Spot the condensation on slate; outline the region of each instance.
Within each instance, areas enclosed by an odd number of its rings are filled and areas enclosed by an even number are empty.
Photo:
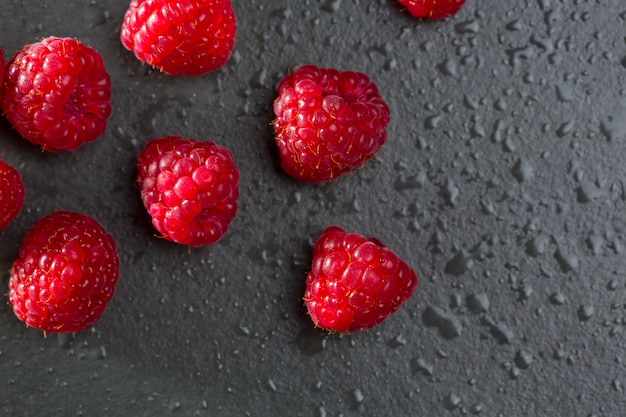
[[[95,217],[119,240],[123,278],[110,308],[92,330],[74,335],[43,335],[18,323],[7,303],[0,303],[0,370],[3,376],[0,415],[111,415],[292,416],[469,415],[498,417],[570,415],[612,417],[623,414],[625,367],[623,329],[626,324],[626,171],[623,161],[626,150],[626,8],[621,0],[533,0],[514,2],[469,0],[458,15],[435,23],[412,19],[394,0],[235,1],[239,27],[234,56],[225,68],[203,77],[169,77],[141,64],[119,44],[119,29],[128,0],[30,2],[13,0],[0,4],[1,45],[8,57],[27,43],[49,35],[76,37],[101,51],[113,80],[113,113],[104,137],[73,153],[47,154],[19,139],[5,121],[0,125],[1,157],[21,169],[28,190],[25,211],[0,237],[0,276],[4,285],[24,234],[40,216],[59,208],[82,211]],[[277,82],[296,66],[309,63],[369,73],[391,106],[390,137],[373,162],[336,182],[322,185],[300,184],[282,174],[271,132],[272,108]],[[189,250],[155,238],[134,185],[136,155],[152,136],[180,134],[229,146],[241,170],[240,211],[225,239],[213,247]],[[329,223],[379,238],[411,264],[420,276],[420,290],[400,311],[374,330],[350,335],[329,334],[312,326],[301,299],[315,239]]]

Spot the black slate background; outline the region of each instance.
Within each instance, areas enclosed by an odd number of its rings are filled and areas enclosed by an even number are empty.
[[[95,328],[75,335],[46,335],[16,320],[7,301],[0,304],[0,416],[162,416],[546,416],[616,417],[624,415],[626,374],[624,332],[626,318],[626,4],[621,0],[469,0],[459,14],[445,21],[422,22],[412,18],[391,0],[234,1],[239,27],[234,57],[225,68],[200,78],[164,76],[142,64],[119,43],[119,30],[128,0],[4,1],[0,4],[0,46],[11,56],[24,45],[50,35],[75,37],[101,51],[113,81],[113,113],[105,136],[71,153],[47,153],[19,138],[4,119],[0,123],[0,156],[21,170],[27,189],[27,204],[18,219],[0,235],[0,280],[8,293],[9,270],[25,234],[40,217],[60,208],[95,216],[118,240],[123,276],[111,305]],[[388,142],[368,166],[328,185],[296,183],[281,172],[270,126],[276,84],[292,68],[305,63],[369,73],[393,111]],[[156,238],[134,185],[136,156],[150,138],[169,134],[215,140],[231,149],[241,170],[240,210],[227,237],[215,246],[191,250]],[[330,224],[379,238],[413,266],[421,277],[420,289],[404,308],[377,329],[339,337],[313,328],[301,302],[314,239]]]

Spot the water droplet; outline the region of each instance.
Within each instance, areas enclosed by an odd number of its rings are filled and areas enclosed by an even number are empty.
[[[485,407],[484,406],[482,403],[478,403],[473,405],[470,407],[470,413],[477,415],[481,414],[484,410]]]
[[[456,206],[460,191],[458,187],[457,187],[452,179],[448,179],[445,185],[440,188],[440,195],[445,199],[446,203],[452,206]]]
[[[518,19],[516,19],[506,24],[505,28],[509,31],[520,31],[522,28],[523,27],[521,21]]]
[[[448,59],[439,65],[438,68],[441,73],[447,76],[454,76],[458,75],[457,67],[457,63],[453,60],[452,59]]]
[[[571,120],[561,124],[557,130],[556,133],[558,137],[563,137],[570,133],[573,130],[574,126],[574,122]]]
[[[555,257],[561,268],[563,272],[568,272],[577,268],[579,264],[579,259],[574,255],[567,252],[564,248],[559,248],[555,254]]]
[[[276,392],[277,392],[277,389],[276,385],[272,379],[271,378],[267,380],[267,384],[271,391]]]
[[[573,100],[574,96],[572,89],[563,85],[556,85],[556,95],[558,100],[564,102],[568,102],[572,100]]]
[[[437,307],[428,307],[423,314],[423,320],[425,325],[431,327],[436,327],[443,338],[449,339],[457,337],[462,333],[463,326],[457,316],[451,313],[445,311]]]
[[[472,294],[466,298],[466,302],[470,311],[475,314],[483,313],[488,311],[490,303],[486,294],[484,293],[479,293],[477,294]]]
[[[601,131],[606,137],[609,141],[613,141],[619,139],[626,139],[626,106],[620,108],[613,113],[607,116],[601,123],[600,127]]]
[[[477,110],[479,107],[479,102],[473,98],[468,96],[467,94],[464,94],[463,102],[465,106],[471,110]]]
[[[549,243],[549,237],[542,234],[537,236],[527,243],[526,248],[526,253],[531,256],[535,257],[544,253],[545,253],[547,247]]]
[[[566,299],[565,295],[561,293],[554,293],[550,296],[549,300],[552,304],[557,305],[562,305],[565,303]]]
[[[331,13],[338,11],[340,7],[341,1],[342,0],[327,0],[322,6],[322,10],[326,12]]]
[[[532,167],[528,161],[524,158],[520,158],[515,164],[512,169],[512,174],[519,182],[523,182],[527,181],[533,177],[534,171]]]
[[[444,272],[455,276],[459,276],[470,270],[474,264],[474,259],[472,255],[466,250],[461,250],[447,263],[444,269]]]
[[[595,313],[595,308],[591,305],[582,305],[578,310],[578,316],[581,321],[586,321],[590,319]]]
[[[457,394],[451,393],[444,397],[443,402],[444,407],[448,410],[454,410],[459,407],[461,403],[461,398],[456,395]]]
[[[393,348],[396,348],[407,345],[407,340],[401,333],[394,338],[388,341],[387,345]]]
[[[353,399],[354,399],[356,403],[362,403],[364,399],[364,396],[361,390],[359,389],[355,389],[353,392]]]
[[[529,368],[529,367],[533,361],[533,355],[527,351],[523,350],[519,350],[516,355],[514,361],[517,367],[521,369],[525,369]]]
[[[587,240],[588,245],[592,251],[593,255],[598,256],[596,255],[600,255],[603,251],[603,249],[605,242],[604,238],[601,236],[593,234],[594,235],[589,236]]]
[[[309,355],[314,355],[320,353],[325,349],[327,342],[327,338],[325,334],[318,329],[312,328],[304,328],[299,334],[295,342],[302,353]]]
[[[418,358],[411,361],[411,368],[413,373],[415,374],[419,373],[428,376],[432,376],[433,374],[433,366],[428,363],[422,358]]]
[[[474,34],[478,32],[480,28],[479,21],[477,20],[469,20],[467,21],[461,22],[456,24],[455,27],[455,31],[460,34],[468,34],[466,33]]]
[[[438,115],[434,115],[426,118],[424,122],[424,127],[427,129],[436,129],[442,120],[442,117]]]
[[[492,318],[488,316],[484,316],[481,322],[484,325],[489,327],[491,335],[494,337],[499,344],[510,344],[514,337],[513,333],[507,326],[502,323],[498,323]]]
[[[409,189],[414,189],[423,187],[427,181],[426,171],[422,170],[419,173],[408,176],[402,174],[396,179],[394,183],[394,187],[397,191],[401,191]]]

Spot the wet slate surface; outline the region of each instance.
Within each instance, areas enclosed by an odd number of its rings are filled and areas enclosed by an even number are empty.
[[[622,0],[470,0],[458,15],[445,21],[423,22],[413,19],[391,0],[234,1],[239,25],[235,55],[225,68],[200,78],[165,76],[141,64],[119,43],[119,29],[128,0],[5,1],[0,4],[1,46],[10,56],[23,45],[50,35],[75,37],[101,51],[113,80],[114,111],[104,137],[71,153],[48,154],[20,139],[5,121],[0,122],[0,155],[23,172],[28,200],[20,217],[0,235],[0,281],[8,289],[8,271],[26,232],[42,216],[58,208],[79,211],[97,218],[119,241],[123,277],[109,309],[93,329],[74,335],[43,335],[17,321],[7,303],[0,303],[0,415],[30,416],[107,415],[298,416],[620,416],[625,408],[626,242],[626,6]],[[270,125],[276,84],[292,67],[307,63],[366,72],[376,81],[392,112],[388,141],[374,161],[352,175],[326,185],[301,184],[285,176],[279,168]],[[155,238],[134,183],[136,155],[150,138],[168,133],[213,140],[231,149],[242,172],[240,210],[227,237],[215,246],[192,250]],[[313,241],[330,223],[380,239],[415,267],[421,278],[420,290],[403,309],[375,330],[341,337],[314,329],[300,302]]]

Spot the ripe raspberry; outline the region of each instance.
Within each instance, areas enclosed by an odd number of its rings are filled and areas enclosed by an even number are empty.
[[[411,15],[418,18],[425,18],[431,20],[443,19],[444,18],[449,17],[457,13],[463,6],[466,0],[398,0],[399,3],[404,6]]]
[[[202,75],[225,65],[233,51],[236,32],[236,17],[230,0],[132,0],[124,18],[121,30],[121,42],[129,50],[133,51],[138,59],[153,66],[170,75]]]
[[[0,49],[0,97],[2,96],[3,86],[3,81],[6,65],[5,59],[4,50]]]
[[[0,231],[4,230],[17,216],[20,212],[23,206],[25,197],[25,188],[20,173],[12,166],[6,163],[0,159]]]
[[[39,42],[25,46],[8,64],[4,79],[4,89],[0,105],[8,120],[24,138],[48,151],[74,150],[84,143],[93,141],[104,133],[108,119],[111,113],[111,79],[106,71],[102,57],[96,50],[74,39],[68,38],[49,37]]]
[[[66,333],[80,331],[98,321],[113,296],[119,277],[119,260],[115,241],[97,221],[83,214],[65,211],[57,211],[40,219],[26,236],[19,253],[19,257],[13,264],[9,284],[9,298],[16,316],[30,326],[49,332]]]
[[[364,330],[380,324],[391,314],[398,310],[415,292],[418,286],[418,276],[407,264],[375,238],[366,238],[356,233],[348,233],[336,226],[331,226],[325,230],[317,241],[313,251],[312,269],[307,278],[304,299],[310,315],[316,326],[329,330],[344,332]]]
[[[239,171],[229,150],[212,142],[200,142],[194,139],[186,139],[179,136],[168,136],[154,139],[148,143],[138,158],[138,183],[141,189],[141,196],[144,204],[152,218],[152,223],[165,239],[189,246],[198,246],[214,244],[224,236],[237,211],[237,201],[239,194]]]
[[[314,183],[331,180],[365,164],[367,160],[371,159],[387,140],[386,128],[390,119],[390,112],[387,104],[380,95],[377,86],[363,73],[350,71],[340,72],[335,69],[324,69],[311,65],[300,68],[283,79],[278,85],[278,96],[274,103],[274,112],[276,117],[273,123],[283,168],[288,174],[300,180]]]

